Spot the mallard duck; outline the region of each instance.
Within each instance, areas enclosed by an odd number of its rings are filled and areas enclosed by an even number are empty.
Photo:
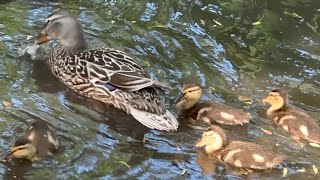
[[[280,89],[276,89],[271,91],[267,97],[262,100],[265,103],[269,103],[271,106],[267,109],[266,114],[268,118],[272,120],[286,131],[292,134],[292,138],[297,141],[299,141],[302,139],[315,143],[320,143],[320,128],[318,123],[311,117],[308,114],[301,110],[293,107],[288,104],[288,94],[286,90]]]
[[[38,121],[33,122],[29,128],[27,130],[24,136],[16,140],[9,154],[6,155],[5,160],[10,160],[14,158],[19,159],[24,159],[32,161],[38,160],[43,158],[49,155],[51,155],[58,150],[59,146],[59,143],[57,138],[54,132],[50,130],[50,129],[47,124],[47,123],[41,120],[36,120]]]
[[[154,80],[133,59],[124,52],[110,48],[101,48],[86,50],[86,46],[83,29],[79,21],[66,11],[60,10],[54,12],[48,16],[44,27],[35,43],[41,44],[51,40],[58,40],[59,42],[53,49],[49,55],[48,62],[50,68],[53,74],[71,89],[80,94],[103,102],[109,104],[130,114],[141,123],[149,128],[168,131],[173,130],[177,130],[179,124],[177,120],[165,107],[164,101],[160,94],[163,88],[169,88],[166,84],[161,83]]]
[[[196,120],[204,121],[205,122],[211,124],[216,122],[217,123],[231,125],[236,125],[241,124],[248,123],[251,118],[251,114],[239,109],[235,108],[227,105],[214,102],[213,101],[199,102],[200,98],[202,95],[202,89],[199,85],[192,83],[184,84],[183,88],[179,97],[177,98],[175,106],[177,111],[184,116],[190,117]]]
[[[281,163],[284,159],[284,155],[278,154],[269,150],[262,146],[255,143],[248,142],[242,141],[233,141],[228,144],[224,146],[226,139],[226,135],[223,130],[219,126],[211,125],[202,135],[202,139],[197,142],[196,147],[205,151],[209,155],[217,158],[223,162],[238,168],[249,169],[265,169],[272,168]]]

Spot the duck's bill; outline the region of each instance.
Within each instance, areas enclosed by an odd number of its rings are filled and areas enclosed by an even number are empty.
[[[50,39],[48,35],[46,34],[39,34],[39,35],[35,41],[35,44],[39,44],[38,45],[48,42]]]

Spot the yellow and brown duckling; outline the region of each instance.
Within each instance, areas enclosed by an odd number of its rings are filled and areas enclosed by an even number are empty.
[[[255,169],[260,170],[265,169],[272,168],[276,166],[281,163],[284,159],[284,155],[278,154],[272,151],[268,150],[264,147],[260,145],[254,143],[242,141],[233,141],[228,144],[224,146],[226,140],[226,136],[223,130],[218,126],[213,125],[207,129],[202,135],[202,139],[196,143],[196,147],[201,148],[209,155],[217,158],[223,162],[230,165],[234,166],[238,168],[249,169]]]
[[[230,125],[235,125],[247,123],[250,121],[251,117],[250,113],[248,113],[240,109],[236,108],[223,104],[217,103],[212,101],[200,102],[199,101],[202,95],[202,89],[199,85],[192,83],[184,84],[182,91],[179,97],[177,98],[175,107],[178,112],[187,117],[190,117],[194,119],[206,122],[210,124],[215,123]]]
[[[6,155],[5,160],[18,159],[24,159],[28,160],[33,161],[45,158],[46,156],[51,155],[58,150],[59,146],[59,143],[57,138],[54,132],[50,130],[46,122],[40,120],[36,120],[38,121],[33,122],[29,128],[27,130],[24,136],[16,140],[16,141],[11,149],[10,153]]]
[[[288,104],[288,94],[286,90],[278,89],[271,91],[267,97],[262,100],[262,101],[271,105],[266,112],[267,117],[272,120],[286,131],[292,134],[292,138],[298,141],[302,139],[315,143],[320,143],[320,128],[318,123],[311,117],[306,113],[296,108],[292,107]]]

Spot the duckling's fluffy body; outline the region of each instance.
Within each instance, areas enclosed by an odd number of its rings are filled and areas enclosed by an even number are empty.
[[[25,159],[33,161],[36,160],[41,159],[57,151],[59,147],[59,143],[57,138],[54,132],[51,131],[46,122],[45,122],[41,120],[37,120],[31,124],[27,130],[24,136],[16,140],[12,148],[11,147],[11,152],[7,155],[7,159],[17,158],[20,159]]]
[[[235,167],[249,169],[266,169],[274,167],[283,161],[285,157],[282,155],[269,150],[262,146],[255,143],[242,141],[233,141],[228,144],[224,146],[225,142],[226,135],[220,127],[216,126],[211,126],[207,131],[203,133],[202,138],[197,144],[196,147],[204,150],[208,154],[215,157],[224,162]]]
[[[265,169],[272,168],[279,164],[279,163],[283,161],[283,156],[271,151],[267,150],[262,146],[255,143],[239,141],[233,141],[230,143],[222,150],[216,153],[216,156],[222,161],[229,164],[239,168],[260,169]]]
[[[250,121],[251,117],[250,113],[248,113],[240,109],[236,108],[223,104],[214,102],[214,101],[199,102],[200,98],[202,95],[202,90],[200,86],[196,84],[185,84],[183,88],[180,96],[177,100],[176,105],[175,105],[178,112],[179,112],[184,116],[194,118],[192,119],[203,121],[210,124],[216,123],[230,125],[234,125],[247,123]]]
[[[286,131],[290,133],[295,140],[299,140],[304,139],[308,141],[316,143],[320,143],[320,128],[318,123],[313,118],[303,111],[299,109],[293,107],[288,104],[288,96],[287,91],[283,90],[272,90],[266,98],[263,99],[263,102],[269,103],[271,105],[266,112],[267,117],[272,120]]]

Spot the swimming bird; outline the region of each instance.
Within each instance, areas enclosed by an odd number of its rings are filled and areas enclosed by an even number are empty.
[[[187,83],[189,84],[184,84],[183,88],[179,97],[177,98],[175,106],[177,111],[184,116],[190,117],[196,120],[203,121],[210,124],[216,123],[230,125],[236,125],[240,124],[249,123],[251,117],[250,113],[244,111],[240,109],[236,108],[223,104],[212,101],[199,102],[202,95],[202,88],[198,85],[194,83]]]
[[[57,137],[53,131],[48,127],[47,123],[41,120],[37,120],[31,124],[28,128],[23,137],[17,139],[14,144],[9,153],[5,156],[4,160],[10,160],[14,158],[19,159],[24,159],[32,161],[39,160],[44,158],[49,155],[51,155],[58,150],[59,146],[59,143]]]
[[[295,108],[288,103],[288,92],[283,89],[276,89],[269,92],[267,97],[262,100],[262,101],[271,105],[266,112],[267,117],[272,120],[286,131],[290,133],[293,139],[299,142],[303,139],[315,143],[320,143],[320,130],[319,123],[312,117],[302,110]]]
[[[173,130],[177,130],[179,123],[173,114],[166,109],[163,98],[161,94],[164,88],[168,88],[168,86],[153,79],[147,74],[141,66],[137,64],[135,60],[124,52],[116,49],[99,47],[99,48],[86,50],[86,43],[82,26],[77,18],[73,17],[69,12],[62,10],[58,10],[49,15],[46,20],[44,27],[35,43],[40,44],[53,40],[58,40],[58,44],[52,49],[47,62],[52,73],[69,88],[81,95],[98,100],[122,110],[131,115],[137,120],[148,128],[168,131]]]
[[[263,146],[255,143],[243,141],[232,141],[226,144],[226,135],[223,130],[218,126],[212,125],[204,132],[203,132],[201,140],[198,141],[195,148],[202,149],[209,155],[216,158],[221,161],[225,163],[238,168],[251,169],[256,169],[258,170],[272,168],[281,163],[285,158],[285,156],[272,151],[267,149]]]

